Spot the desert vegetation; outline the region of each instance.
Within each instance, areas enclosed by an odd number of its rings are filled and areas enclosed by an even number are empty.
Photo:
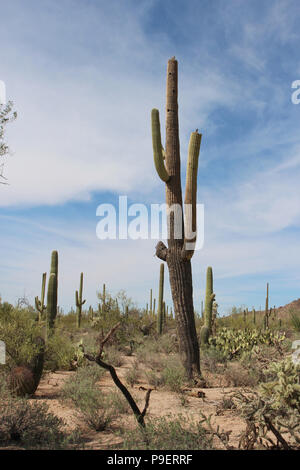
[[[200,314],[194,310],[191,262],[195,245],[197,175],[201,136],[197,130],[191,134],[188,155],[185,201],[183,205],[181,189],[177,93],[177,62],[174,57],[168,61],[167,88],[166,149],[162,147],[158,109],[151,112],[154,160],[157,173],[166,186],[167,206],[185,207],[186,215],[181,211],[180,225],[183,230],[181,238],[175,238],[176,224],[174,210],[168,213],[168,246],[161,242],[157,244],[156,255],[161,261],[153,289],[145,294],[146,308],[137,308],[123,290],[113,296],[104,282],[97,292],[97,309],[87,305],[96,299],[85,299],[84,288],[85,284],[84,273],[80,273],[78,286],[74,286],[74,309],[63,314],[59,306],[58,287],[60,282],[58,250],[52,251],[49,272],[42,273],[41,294],[32,301],[26,299],[13,305],[0,299],[0,340],[6,345],[6,362],[0,366],[0,444],[1,448],[52,449],[191,449],[195,450],[212,449],[275,449],[292,450],[300,447],[300,400],[299,365],[292,348],[293,342],[300,338],[300,300],[284,307],[270,307],[268,283],[264,310],[256,311],[252,308],[232,308],[230,315],[219,317],[213,281],[213,266],[207,267],[205,305]],[[171,308],[164,302],[165,265],[168,269],[173,304]]]

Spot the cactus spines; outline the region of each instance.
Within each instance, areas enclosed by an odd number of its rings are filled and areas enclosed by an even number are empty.
[[[164,265],[165,264],[161,263],[160,268],[159,290],[158,306],[157,321],[157,331],[161,336],[163,329],[163,307],[164,303],[163,301],[164,281]]]
[[[45,295],[46,279],[47,273],[43,273],[42,278],[41,298],[41,300],[40,301],[37,295],[35,298],[35,305],[36,309],[39,313],[39,322],[41,322],[43,315],[44,311],[46,310],[46,306],[44,305]]]
[[[159,120],[159,113],[157,109],[152,110],[151,114],[152,128],[152,138],[155,166],[158,174],[166,186],[166,197],[168,236],[167,247],[161,240],[156,247],[156,256],[168,265],[170,284],[179,339],[179,349],[188,380],[197,377],[202,380],[200,365],[199,347],[195,323],[193,300],[193,288],[192,281],[191,260],[195,247],[196,233],[191,234],[191,229],[185,224],[192,222],[192,227],[196,228],[195,208],[187,209],[187,213],[184,217],[181,182],[178,106],[178,61],[173,57],[168,61],[167,70],[166,116],[166,134],[165,155],[162,147]],[[198,160],[199,154],[197,155],[201,137],[197,130],[191,136],[189,150],[189,161],[187,174],[186,201],[195,201]],[[162,308],[158,304],[158,311]]]
[[[86,301],[87,300],[82,300],[83,282],[83,273],[81,273],[80,276],[80,282],[79,293],[76,289],[75,297],[76,307],[76,312],[77,328],[80,328],[81,324],[82,308],[82,307]]]

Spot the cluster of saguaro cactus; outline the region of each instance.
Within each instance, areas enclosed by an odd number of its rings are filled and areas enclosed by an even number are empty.
[[[40,301],[37,295],[35,298],[35,305],[36,309],[39,313],[38,316],[39,322],[41,322],[43,318],[44,311],[45,311],[47,307],[44,304],[45,297],[46,279],[47,273],[43,273],[42,278],[41,298],[41,300]]]
[[[58,281],[58,252],[53,250],[51,257],[51,263],[50,274],[48,283],[47,300],[47,326],[50,333],[53,330],[57,313]]]
[[[162,334],[163,330],[164,318],[164,303],[163,299],[164,285],[164,265],[165,264],[161,263],[160,268],[159,290],[158,304],[157,321],[157,330],[158,334]]]
[[[82,307],[86,301],[87,300],[82,300],[83,286],[83,273],[81,273],[80,276],[80,282],[79,291],[76,290],[75,294],[76,312],[76,320],[77,328],[80,328],[81,324],[82,311]]]
[[[213,303],[215,299],[215,295],[213,292],[213,276],[212,267],[208,267],[206,277],[206,292],[205,303],[204,320],[204,324],[201,329],[200,334],[200,341],[202,345],[208,344],[209,337],[212,333],[212,311]]]

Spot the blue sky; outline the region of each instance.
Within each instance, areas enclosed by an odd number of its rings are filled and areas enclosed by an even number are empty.
[[[0,291],[3,298],[12,302],[25,293],[32,302],[40,292],[41,273],[49,270],[51,250],[58,249],[60,262],[59,303],[66,311],[72,306],[81,271],[85,272],[85,297],[88,305],[96,305],[96,290],[105,282],[112,294],[123,288],[142,307],[148,300],[150,287],[156,296],[160,261],[154,255],[155,240],[97,240],[96,235],[96,207],[103,202],[116,202],[120,195],[126,195],[131,203],[164,203],[165,190],[154,169],[150,128],[150,112],[154,107],[159,109],[164,137],[166,61],[175,54],[179,64],[179,109],[182,174],[184,182],[189,134],[197,128],[203,133],[198,174],[198,202],[205,204],[205,241],[203,249],[193,256],[194,299],[197,310],[204,296],[206,267],[212,265],[214,273],[214,288],[221,313],[227,313],[232,305],[264,306],[266,283],[270,282],[270,303],[279,306],[300,297],[300,192],[300,106],[292,103],[292,82],[300,79],[299,34],[300,8],[297,0],[221,0],[98,0],[20,1],[1,2],[1,46],[0,79],[6,82],[7,97],[15,102],[18,118],[6,131],[13,154],[6,159],[5,171],[11,185],[0,187],[1,259],[0,268]],[[169,305],[171,297],[167,281],[165,296]]]

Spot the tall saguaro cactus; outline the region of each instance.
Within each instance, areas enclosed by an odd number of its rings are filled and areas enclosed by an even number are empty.
[[[57,313],[57,302],[58,280],[58,252],[53,250],[51,257],[51,262],[50,275],[48,283],[47,300],[47,324],[49,331],[53,330]]]
[[[164,283],[164,265],[165,264],[161,263],[160,268],[159,290],[158,304],[157,323],[157,330],[158,334],[162,334],[163,328],[164,303],[163,299]]]
[[[159,112],[156,108],[151,111],[153,149],[155,166],[159,177],[166,184],[166,193],[168,237],[168,247],[162,241],[156,245],[156,256],[167,263],[179,338],[179,346],[182,359],[188,378],[192,378],[195,374],[201,378],[199,346],[196,331],[194,314],[191,260],[194,252],[196,239],[196,201],[198,161],[201,141],[201,135],[198,131],[192,132],[189,144],[185,196],[185,213],[183,217],[183,207],[181,181],[178,111],[178,63],[174,56],[168,61],[167,72],[166,115],[166,143],[164,151],[161,140]]]
[[[40,301],[37,295],[35,298],[35,305],[36,309],[39,313],[39,322],[41,322],[43,317],[43,314],[46,309],[46,306],[44,305],[45,295],[46,279],[47,273],[43,273],[42,278],[41,298],[41,300]]]
[[[86,301],[87,300],[82,300],[83,284],[83,273],[81,273],[80,278],[80,282],[79,293],[76,289],[75,297],[76,307],[76,318],[77,328],[80,328],[81,324],[82,308],[82,307]]]

